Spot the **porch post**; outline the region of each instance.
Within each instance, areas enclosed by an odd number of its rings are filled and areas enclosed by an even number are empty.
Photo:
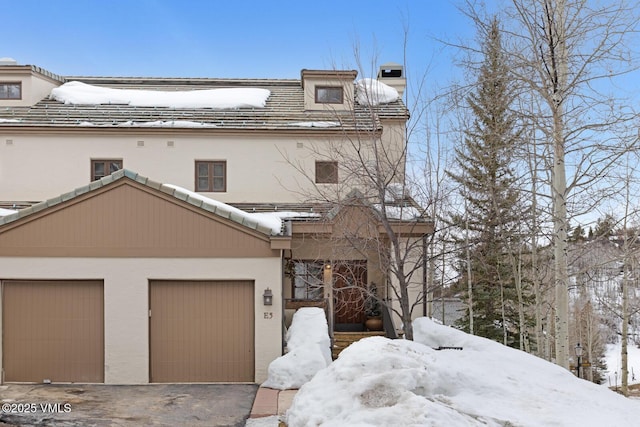
[[[329,335],[333,338],[334,318],[334,306],[333,297],[332,274],[332,267],[331,263],[327,260],[323,269],[323,279],[324,297],[327,301],[328,310],[327,314],[328,318],[327,319],[329,330]]]

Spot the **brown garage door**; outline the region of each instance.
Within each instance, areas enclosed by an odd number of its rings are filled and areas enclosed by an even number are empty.
[[[2,311],[3,339],[3,364],[6,382],[41,382],[46,379],[56,382],[76,382],[99,383],[104,382],[103,289],[103,281],[3,281]]]
[[[150,382],[254,382],[254,286],[252,281],[150,281]]]

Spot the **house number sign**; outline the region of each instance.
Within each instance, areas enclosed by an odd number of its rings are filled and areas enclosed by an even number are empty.
[[[273,317],[273,312],[264,312],[264,319],[272,319]]]

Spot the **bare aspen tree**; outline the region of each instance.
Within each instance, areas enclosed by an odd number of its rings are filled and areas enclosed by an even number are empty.
[[[575,198],[577,191],[595,190],[599,179],[628,146],[623,138],[613,140],[610,133],[615,131],[616,126],[631,119],[630,109],[620,105],[603,87],[604,83],[635,69],[634,59],[630,51],[630,38],[634,36],[638,23],[638,8],[623,1],[594,5],[586,0],[513,0],[513,10],[509,54],[514,72],[522,86],[522,90],[540,98],[544,107],[539,113],[539,118],[547,121],[545,136],[552,148],[552,180],[550,190],[552,208],[555,297],[555,338],[556,364],[569,368],[568,300],[569,278],[567,266],[567,237],[570,216],[582,212],[568,211],[568,203],[579,210],[578,201],[587,201],[586,197]],[[571,161],[571,175],[567,175],[567,160]]]

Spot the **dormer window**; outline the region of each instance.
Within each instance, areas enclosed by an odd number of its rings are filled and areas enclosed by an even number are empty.
[[[22,99],[21,82],[0,82],[0,99],[11,100],[18,100]]]
[[[353,107],[355,95],[354,90],[355,87],[354,82],[358,72],[354,70],[307,70],[305,69],[301,71],[301,82],[304,93],[304,108],[308,111],[350,111]]]
[[[344,101],[344,94],[343,87],[329,86],[315,86],[315,102],[319,104],[342,104]]]

